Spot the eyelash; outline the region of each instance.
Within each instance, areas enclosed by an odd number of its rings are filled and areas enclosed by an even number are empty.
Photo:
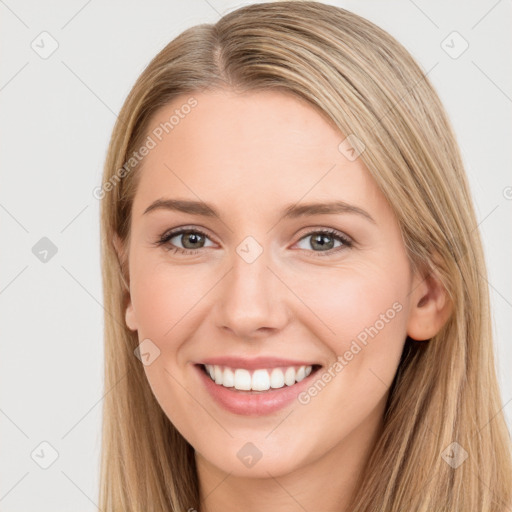
[[[349,248],[353,246],[352,240],[342,233],[334,229],[327,228],[312,231],[302,236],[299,241],[303,239],[316,234],[326,234],[338,239],[344,245],[325,251],[317,251],[302,249],[308,252],[313,252],[318,257],[330,256],[342,250]],[[210,238],[206,233],[196,228],[178,228],[180,229],[173,230],[163,233],[155,243],[156,246],[163,246],[168,245],[170,239],[182,234],[200,234],[207,238]],[[169,246],[165,249],[173,253],[179,253],[183,255],[192,255],[197,254],[203,248],[195,249],[185,249],[174,246]]]

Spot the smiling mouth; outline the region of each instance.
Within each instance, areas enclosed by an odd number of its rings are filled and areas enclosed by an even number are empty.
[[[290,387],[300,382],[320,369],[321,365],[316,364],[307,366],[291,366],[250,370],[243,368],[233,368],[225,366],[198,364],[202,371],[216,384],[236,392],[255,393],[263,393],[275,391],[286,387]]]

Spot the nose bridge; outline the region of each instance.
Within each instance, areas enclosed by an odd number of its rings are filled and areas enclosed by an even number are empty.
[[[230,272],[225,276],[225,280],[218,303],[219,315],[219,326],[226,327],[239,336],[249,337],[255,334],[260,328],[281,328],[286,320],[283,290],[279,288],[279,283],[272,271],[268,268],[271,264],[270,254],[254,237],[247,237],[236,247],[232,257],[232,267]]]

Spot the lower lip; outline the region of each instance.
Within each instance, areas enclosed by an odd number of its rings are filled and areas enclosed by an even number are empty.
[[[195,368],[199,375],[207,390],[216,402],[225,409],[235,414],[249,416],[257,416],[270,414],[279,410],[292,403],[302,391],[306,389],[310,384],[312,377],[318,372],[312,371],[309,376],[291,386],[286,385],[281,388],[258,392],[240,391],[233,388],[227,388],[221,385],[216,384],[205,372],[201,365],[195,365]]]

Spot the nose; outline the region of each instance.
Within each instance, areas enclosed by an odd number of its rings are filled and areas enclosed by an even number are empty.
[[[260,337],[267,337],[273,332],[284,328],[289,319],[289,309],[287,305],[287,288],[270,267],[266,252],[262,253],[255,261],[249,262],[235,253],[233,257],[231,270],[227,273],[220,284],[216,298],[216,323],[219,328],[229,332],[235,337],[242,339],[249,340]]]

